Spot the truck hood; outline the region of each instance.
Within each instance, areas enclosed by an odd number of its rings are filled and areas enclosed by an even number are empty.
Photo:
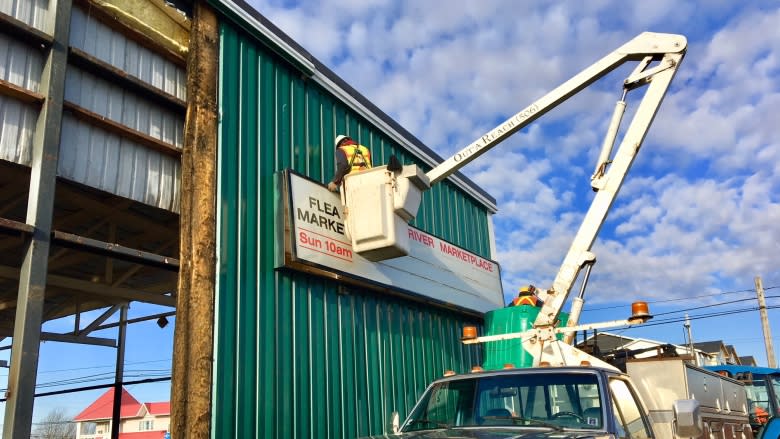
[[[446,429],[417,431],[392,435],[373,436],[364,439],[453,439],[461,438],[470,439],[572,439],[605,438],[610,437],[602,432],[577,432],[567,431],[563,432],[550,430],[541,431],[537,430],[505,428],[482,428],[478,429]]]

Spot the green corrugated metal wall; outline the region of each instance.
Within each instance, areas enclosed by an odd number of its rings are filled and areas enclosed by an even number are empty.
[[[347,287],[336,282],[274,267],[274,173],[288,167],[324,182],[330,178],[334,164],[332,140],[337,133],[350,133],[371,149],[376,163],[384,163],[392,153],[408,164],[415,159],[313,82],[304,80],[298,72],[251,37],[222,22],[220,39],[219,226],[219,260],[215,331],[213,436],[217,438],[347,438],[384,432],[391,410],[406,414],[427,383],[447,369],[462,371],[482,361],[477,348],[463,346],[458,340],[463,323],[481,323],[459,313],[384,294]],[[417,226],[481,255],[489,257],[486,209],[447,182],[426,194]]]

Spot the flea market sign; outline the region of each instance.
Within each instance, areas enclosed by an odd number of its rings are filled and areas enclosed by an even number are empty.
[[[283,204],[284,221],[276,222],[285,224],[283,235],[285,252],[278,265],[330,276],[344,276],[353,281],[375,288],[386,288],[478,312],[484,312],[503,306],[503,295],[498,264],[411,226],[406,231],[411,243],[409,255],[377,262],[369,261],[354,252],[345,227],[345,216],[339,196],[320,184],[290,171],[282,173],[281,182],[284,188]]]

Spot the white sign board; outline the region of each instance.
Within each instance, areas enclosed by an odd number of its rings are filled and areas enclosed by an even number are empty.
[[[376,262],[366,260],[352,250],[352,245],[346,234],[343,208],[338,194],[330,192],[324,186],[288,171],[289,179],[289,217],[291,221],[292,258],[298,262],[313,264],[356,279],[425,297],[444,303],[479,312],[486,312],[504,306],[499,266],[495,263],[408,225],[408,235],[412,244],[408,256]]]

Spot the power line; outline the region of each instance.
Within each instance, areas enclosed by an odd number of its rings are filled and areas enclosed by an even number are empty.
[[[667,303],[671,302],[684,301],[692,299],[725,295],[744,293],[755,292],[755,289],[743,289],[745,290],[728,291],[695,296],[689,296],[681,298],[657,300],[655,301],[645,301],[649,304],[660,303]],[[609,306],[603,307],[582,309],[582,313],[586,312],[619,308],[625,307],[625,303],[620,305]],[[764,290],[780,288],[780,284],[779,286],[765,287]]]
[[[758,310],[758,307],[750,307],[752,308],[747,308],[732,310],[718,312],[714,312],[706,314],[702,314],[689,316],[689,320],[695,320],[714,317],[729,315]],[[665,320],[654,322],[645,326],[654,326],[671,323],[675,323],[684,322],[685,318],[676,317],[678,318],[669,318]]]
[[[697,310],[707,308],[727,305],[735,303],[739,303],[744,302],[744,298],[739,300],[729,301],[720,303],[689,308],[670,311],[661,313],[653,314],[654,317],[665,315]]]
[[[724,302],[708,305],[676,310],[655,314],[653,315],[656,317],[662,315],[672,314],[677,313],[697,310],[701,309],[714,307],[744,302],[747,299],[740,299],[736,300]],[[780,294],[775,296],[765,296],[765,298],[780,298]]]
[[[738,314],[746,312],[757,311],[759,307],[753,307],[749,308],[746,308],[721,312],[689,316],[689,320],[694,320],[725,316],[726,315]],[[651,323],[647,323],[640,325],[629,325],[617,328],[630,328],[649,327],[684,322],[686,318],[671,318],[664,320]],[[774,306],[767,306],[767,309],[771,309],[780,308],[779,304]]]
[[[61,390],[41,393],[36,393],[34,397],[48,396],[92,390],[113,387],[116,383],[112,383],[108,384],[102,384]],[[124,385],[130,385],[150,383],[165,381],[170,380],[171,376],[154,378],[131,381],[124,381],[119,384]],[[0,398],[0,402],[6,402],[8,398]]]
[[[93,382],[97,382],[105,380],[114,380],[115,377],[114,372],[107,372],[103,373],[87,375],[65,379],[36,384],[36,389],[41,389]],[[124,376],[128,378],[139,378],[143,377],[154,378],[170,375],[171,369],[134,369],[125,371]],[[8,389],[0,389],[0,393],[4,392]]]
[[[114,368],[116,364],[111,364],[109,365],[84,367],[54,370],[42,371],[37,372],[40,374],[47,373],[66,372],[80,370],[84,370],[106,368]],[[170,361],[173,359],[169,358],[162,360],[155,360],[132,362],[125,362],[125,365],[130,365],[145,364]]]
[[[115,368],[115,363],[110,365],[98,366],[92,366],[76,368],[63,369],[43,371],[39,371],[38,374],[69,372],[82,370],[86,370],[108,368]],[[158,360],[141,361],[133,362],[125,362],[124,365],[134,365],[155,363],[162,362],[169,362],[173,359],[169,358],[168,359]],[[0,378],[9,376],[7,374],[0,374]]]
[[[728,292],[709,294],[696,296],[692,296],[681,298],[660,300],[654,301],[647,301],[648,304],[659,303],[664,303],[682,301],[698,298],[711,297],[726,294],[734,294],[747,292],[753,290],[743,290],[739,291]],[[621,304],[623,305],[618,305],[594,308],[583,309],[583,312],[587,312],[594,311],[610,309],[621,308],[625,306],[625,304]]]
[[[757,307],[750,308],[727,311],[715,313],[703,314],[688,317],[689,320],[695,320],[722,316],[759,310]],[[670,324],[677,323],[681,323],[685,321],[685,317],[671,318],[650,323],[646,323],[639,325],[630,325],[625,327],[636,328],[640,328]]]

